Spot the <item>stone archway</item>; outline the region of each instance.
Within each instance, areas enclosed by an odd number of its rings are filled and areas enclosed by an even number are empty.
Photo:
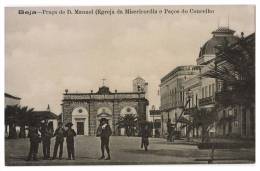
[[[124,117],[126,115],[133,115],[137,116],[137,112],[135,108],[131,106],[126,106],[122,108],[120,112],[120,117]],[[122,135],[126,135],[126,129],[124,128],[119,128],[119,134]]]
[[[113,123],[112,119],[113,121],[112,113],[111,109],[107,107],[100,107],[97,111],[97,117],[96,124],[98,128],[100,121],[101,118],[105,118],[108,119],[108,122],[112,130],[113,130],[112,123]]]
[[[72,118],[73,128],[79,136],[80,135],[89,135],[89,114],[86,108],[84,107],[77,107],[73,109],[72,114]]]
[[[131,106],[126,106],[122,108],[120,112],[120,116],[122,117],[128,114],[138,115],[137,114],[137,112],[135,108]]]

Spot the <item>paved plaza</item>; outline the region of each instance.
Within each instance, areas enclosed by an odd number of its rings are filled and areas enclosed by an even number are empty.
[[[76,160],[67,160],[66,142],[64,142],[63,160],[42,160],[42,144],[40,144],[38,156],[39,161],[25,161],[29,148],[29,139],[7,139],[5,142],[5,147],[6,165],[104,165],[115,164],[113,165],[122,164],[176,164],[201,164],[208,162],[199,160],[209,158],[209,150],[199,150],[196,145],[181,143],[183,142],[168,143],[165,139],[157,138],[150,138],[149,150],[145,151],[140,148],[140,137],[112,136],[110,145],[111,149],[111,155],[112,159],[108,161],[104,160],[97,160],[101,156],[100,149],[100,142],[99,138],[92,136],[77,136],[75,139],[75,146]],[[215,154],[215,158],[224,158],[228,160],[217,161],[213,163],[253,163],[255,149],[235,149],[231,150],[216,150]],[[51,150],[51,155],[53,151],[54,139],[52,139]]]

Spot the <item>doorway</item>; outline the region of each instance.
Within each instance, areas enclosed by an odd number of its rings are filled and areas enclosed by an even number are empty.
[[[77,122],[77,134],[80,135],[84,135],[84,122]]]

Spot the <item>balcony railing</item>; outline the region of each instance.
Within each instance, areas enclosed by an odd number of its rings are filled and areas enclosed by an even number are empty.
[[[243,96],[243,98],[241,98],[241,94],[240,94],[237,92],[235,92],[231,90],[227,91],[229,90],[223,90],[225,91],[217,92],[216,95],[216,102],[220,104],[226,105],[235,104],[239,104],[246,103],[247,101],[247,97]]]
[[[209,96],[211,97],[202,98],[204,99],[199,99],[199,105],[202,106],[213,104],[215,103],[215,97],[213,96]]]
[[[197,107],[193,107],[191,108],[186,108],[184,112],[184,115],[192,115],[197,111]]]

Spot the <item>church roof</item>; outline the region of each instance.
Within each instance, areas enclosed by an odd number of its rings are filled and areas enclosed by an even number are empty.
[[[7,93],[5,93],[5,97],[11,98],[19,100],[22,98],[18,97],[17,97]]]
[[[32,112],[34,117],[37,119],[41,120],[48,119],[58,119],[59,117],[59,116],[49,111],[34,111]]]
[[[103,86],[101,87],[99,87],[99,89],[97,93],[98,94],[111,94],[110,89],[109,91],[109,87]]]

